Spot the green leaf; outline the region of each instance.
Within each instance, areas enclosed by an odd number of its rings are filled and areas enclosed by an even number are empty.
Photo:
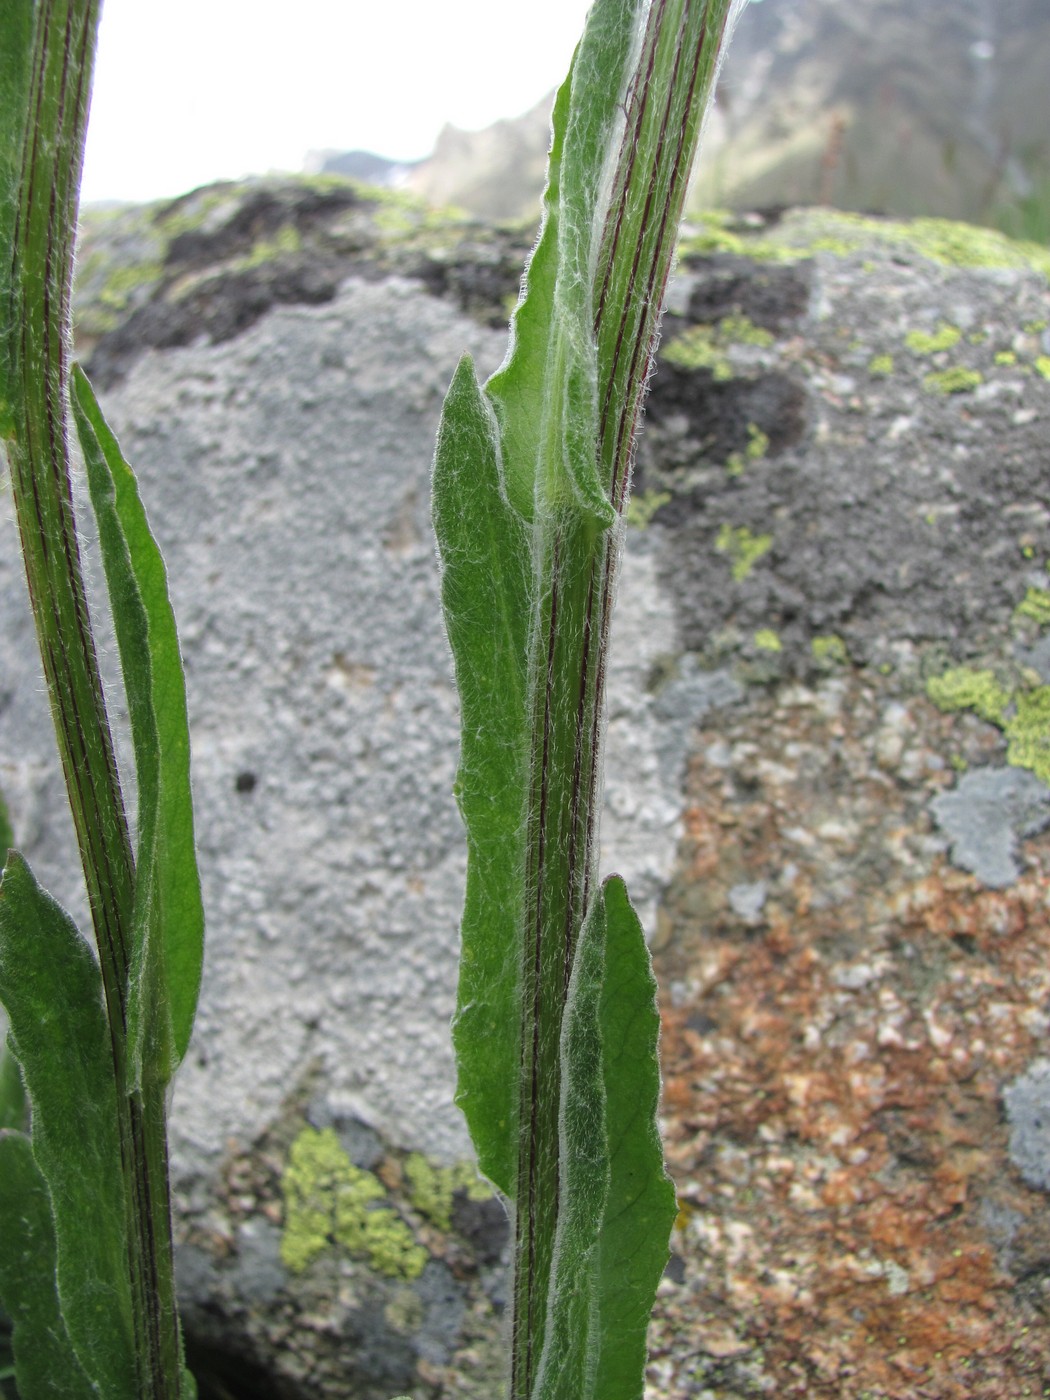
[[[622,106],[632,77],[636,23],[644,7],[639,0],[599,0],[593,7],[569,74],[555,100],[542,231],[525,273],[522,297],[513,319],[511,354],[485,387],[501,427],[508,495],[525,517],[558,511],[573,503],[597,528],[607,528],[616,520],[607,490],[599,478],[595,448],[599,419],[597,360],[594,338],[595,297],[593,283],[603,225],[603,186],[622,125]]]
[[[446,397],[436,449],[433,497],[434,521],[443,559],[442,594],[459,689],[464,740],[457,782],[457,797],[466,824],[469,851],[458,1000],[453,1035],[458,1055],[458,1101],[466,1114],[482,1170],[507,1196],[513,1196],[517,1163],[520,968],[523,895],[520,873],[524,856],[522,804],[527,758],[524,718],[531,565],[525,524],[504,496],[498,435],[492,411],[478,386],[470,359],[462,360]]]
[[[192,1028],[201,977],[204,921],[194,843],[185,683],[163,560],[148,525],[134,476],[106,422],[84,373],[75,365],[72,380],[72,402],[94,509],[128,702],[137,776],[138,820],[133,938],[128,1009],[129,1056],[137,1083],[145,1076],[166,1084],[185,1053]]]
[[[0,1130],[9,1129],[25,1131],[28,1125],[28,1109],[19,1064],[9,1046],[0,1042]]]
[[[657,1287],[669,1257],[668,1242],[677,1212],[676,1192],[664,1166],[657,1119],[660,1089],[658,1062],[659,1015],[656,1002],[656,984],[641,926],[621,879],[612,876],[603,885],[608,925],[606,963],[601,1005],[603,1068],[610,1161],[610,1188],[600,1232],[601,1266],[599,1304],[602,1332],[594,1394],[604,1400],[641,1396],[646,1332]]]
[[[104,1396],[123,1397],[135,1394],[136,1372],[124,1226],[124,1204],[111,1043],[103,1009],[100,975],[91,950],[64,911],[38,885],[20,854],[11,852],[0,886],[0,997],[9,1015],[11,1045],[21,1064],[32,1113],[32,1151],[51,1197],[57,1250],[57,1282],[60,1305],[72,1343],[85,1371]]]
[[[545,1345],[534,1400],[638,1400],[643,1391],[647,1325],[659,1281],[668,1258],[667,1242],[677,1209],[674,1188],[664,1169],[657,1123],[659,1088],[656,986],[642,930],[621,879],[611,876],[591,908],[580,935],[563,1024],[561,1142],[563,1169],[554,1269]]]
[[[56,1247],[49,1195],[26,1136],[14,1131],[0,1131],[0,1295],[13,1323],[13,1340],[19,1400],[93,1400],[96,1395],[73,1349],[61,1314],[56,1286]]]

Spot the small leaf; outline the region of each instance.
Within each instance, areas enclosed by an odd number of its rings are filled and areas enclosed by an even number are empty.
[[[655,980],[643,932],[622,880],[613,875],[603,884],[607,924],[606,974],[602,985],[601,1026],[610,1166],[610,1188],[601,1229],[600,1311],[602,1338],[594,1394],[604,1400],[641,1396],[646,1350],[646,1330],[659,1282],[669,1257],[668,1242],[677,1212],[676,1191],[665,1170],[657,1120],[660,1089],[658,1057],[659,1020]]]
[[[56,1247],[49,1195],[26,1136],[14,1131],[0,1131],[0,1296],[13,1324],[12,1340],[19,1400],[93,1400],[96,1394],[74,1352],[61,1314],[56,1287]]]
[[[563,1171],[545,1345],[534,1393],[535,1400],[639,1400],[643,1392],[647,1326],[659,1280],[668,1259],[667,1243],[677,1210],[674,1188],[664,1169],[657,1123],[659,1085],[656,986],[641,927],[621,879],[611,876],[592,906],[581,932],[563,1024],[562,1045],[563,1098],[560,1122]]]
[[[40,888],[20,854],[11,851],[0,885],[0,999],[8,1012],[11,1044],[21,1065],[32,1114],[32,1151],[51,1198],[58,1257],[57,1281],[60,1306],[73,1345],[86,1373],[104,1396],[133,1395],[136,1373],[124,1227],[124,1205],[111,1042],[102,1004],[101,978],[92,952],[65,912]]]
[[[622,106],[631,76],[637,18],[644,8],[639,0],[601,0],[592,7],[569,73],[555,100],[542,232],[527,267],[513,323],[510,355],[484,387],[500,422],[509,496],[524,516],[564,509],[571,502],[598,530],[610,527],[616,518],[606,487],[599,477],[595,450],[599,419],[597,360],[594,340],[595,292],[593,278],[601,235],[603,183],[623,125]]]
[[[134,476],[106,422],[85,375],[77,365],[73,370],[72,397],[75,420],[85,459],[128,700],[138,785],[138,823],[128,1035],[136,1082],[144,1075],[166,1084],[186,1052],[200,988],[204,922],[195,852],[184,675],[163,561],[148,524]]]

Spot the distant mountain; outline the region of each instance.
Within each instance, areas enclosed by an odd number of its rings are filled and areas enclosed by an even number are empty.
[[[727,60],[695,188],[698,199],[737,207],[818,203],[904,215],[933,214],[989,222],[1046,196],[1050,183],[1050,6],[1043,0],[791,0],[753,0],[742,17]]]
[[[697,201],[740,208],[828,202],[842,208],[906,215],[925,213],[996,223],[1033,236],[1050,236],[1050,5],[1044,0],[796,0],[752,0],[740,20],[724,69],[694,188]],[[446,126],[432,156],[404,173],[404,184],[432,202],[455,205],[494,220],[534,215],[542,185],[551,97],[522,116],[471,134]]]
[[[403,162],[396,162],[369,151],[354,150],[345,152],[331,151],[310,152],[305,162],[308,172],[338,175],[379,186],[402,187],[412,166]]]
[[[465,132],[449,124],[440,132],[433,155],[413,168],[404,185],[432,204],[457,206],[491,221],[535,216],[545,175],[553,94],[549,94],[521,117],[500,121],[478,132]]]

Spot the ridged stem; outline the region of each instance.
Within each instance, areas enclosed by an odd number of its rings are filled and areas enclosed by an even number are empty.
[[[33,9],[32,57],[5,319],[11,380],[10,429],[5,441],[28,588],[95,932],[110,1031],[127,1215],[128,1257],[140,1371],[138,1392],[142,1400],[178,1400],[180,1369],[178,1326],[175,1308],[163,1090],[129,1093],[126,1057],[126,1024],[135,876],[132,850],[89,614],[72,502],[68,421],[70,308],[74,239],[100,0],[38,0]]]

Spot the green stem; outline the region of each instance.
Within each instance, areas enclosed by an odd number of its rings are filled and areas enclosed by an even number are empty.
[[[179,1391],[179,1344],[175,1310],[163,1090],[147,1091],[141,1101],[129,1095],[126,1056],[127,1004],[135,873],[130,839],[87,604],[70,485],[68,422],[70,307],[74,235],[100,0],[39,0],[34,9],[32,58],[6,315],[13,386],[7,453],[28,587],[95,932],[109,1023],[127,1213],[128,1264],[135,1307],[141,1398],[175,1400]]]
[[[595,886],[607,645],[622,529],[602,530],[578,515],[537,510],[534,584],[541,604],[530,647],[531,778],[526,827],[526,905],[521,1026],[521,1118],[516,1203],[515,1276],[511,1400],[530,1400],[544,1339],[559,1202],[559,1128],[561,1027],[577,941]],[[600,414],[597,459],[610,500],[621,517],[629,495],[633,443],[691,166],[730,10],[729,0],[654,0],[646,24],[603,232],[594,296]]]

